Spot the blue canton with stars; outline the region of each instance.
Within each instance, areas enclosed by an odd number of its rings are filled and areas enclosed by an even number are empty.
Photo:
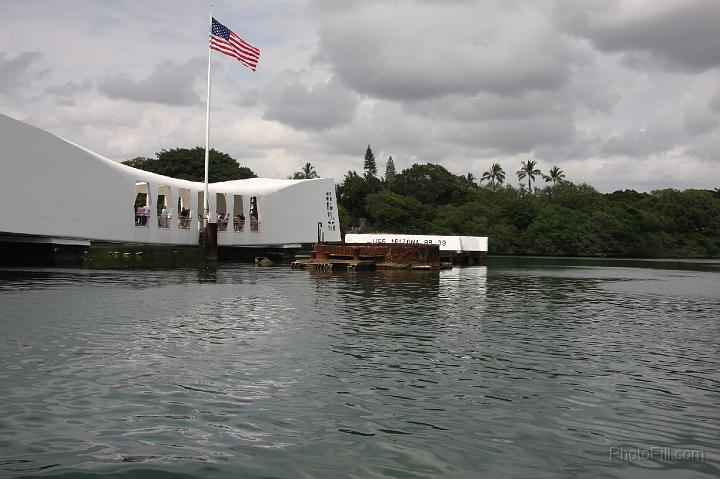
[[[213,18],[212,21],[212,28],[211,33],[216,36],[224,39],[229,42],[231,32],[228,28],[223,25]]]

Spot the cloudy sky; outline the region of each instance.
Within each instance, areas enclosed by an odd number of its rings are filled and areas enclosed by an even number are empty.
[[[263,176],[286,178],[309,160],[321,175],[341,179],[347,170],[361,170],[365,148],[371,144],[382,173],[389,154],[400,169],[417,162],[439,163],[456,173],[481,175],[494,162],[500,162],[512,182],[522,160],[535,159],[544,171],[557,164],[573,181],[590,183],[601,190],[720,187],[720,0],[295,0],[215,0],[214,17],[262,50],[257,73],[224,55],[213,52],[211,143]],[[1,0],[0,17],[0,112],[50,131],[116,160],[152,155],[163,148],[204,146],[208,16],[208,2],[184,0],[123,1],[37,0]]]

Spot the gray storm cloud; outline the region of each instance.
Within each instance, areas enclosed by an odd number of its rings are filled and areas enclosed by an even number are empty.
[[[147,77],[141,80],[133,80],[126,74],[102,78],[98,84],[98,90],[102,93],[111,98],[123,99],[140,102],[152,102],[179,106],[199,104],[202,100],[195,83],[204,76],[204,69],[205,61],[200,58],[193,58],[183,63],[163,62]]]
[[[29,82],[43,73],[34,71],[40,59],[44,56],[41,52],[33,51],[27,51],[19,54],[12,58],[6,53],[0,51],[0,94],[8,94],[16,91],[21,88],[26,88]]]
[[[307,86],[300,80],[299,75],[289,71],[285,71],[280,74],[268,84],[263,95],[265,106],[264,119],[278,121],[299,130],[322,130],[349,123],[353,118],[359,102],[358,95],[344,87],[338,80],[334,78]]]
[[[55,85],[47,88],[44,90],[48,93],[60,96],[71,96],[75,94],[80,92],[84,92],[88,91],[92,89],[93,83],[91,79],[86,79],[81,82],[67,82],[63,84],[59,85]]]
[[[571,42],[554,33],[548,19],[532,8],[514,11],[500,7],[492,12],[475,3],[458,4],[446,9],[430,3],[405,2],[398,4],[377,3],[361,10],[331,13],[320,27],[319,61],[326,62],[344,83],[360,93],[391,100],[409,101],[453,94],[473,95],[483,92],[505,95],[514,95],[529,90],[556,90],[567,82],[573,63],[587,61]]]
[[[572,0],[558,1],[557,18],[559,24],[570,33],[588,39],[601,51],[625,54],[624,60],[627,65],[638,68],[669,69],[684,71],[703,71],[720,66],[720,2],[709,0],[659,1],[636,5],[625,5],[618,1],[592,2],[596,8],[588,8],[589,3]]]

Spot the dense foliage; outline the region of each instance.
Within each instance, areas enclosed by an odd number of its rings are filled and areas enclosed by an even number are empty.
[[[122,163],[126,165],[143,170],[176,178],[194,181],[204,181],[204,159],[205,151],[203,147],[196,147],[191,149],[185,148],[177,148],[156,153],[156,159],[138,157]],[[209,153],[209,182],[219,182],[257,177],[253,171],[246,167],[240,166],[237,161],[227,154],[211,149]]]
[[[470,176],[457,176],[436,164],[416,164],[390,178],[382,179],[350,171],[336,188],[343,231],[387,232],[473,235],[490,236],[490,253],[589,256],[646,257],[704,257],[720,255],[720,191],[667,189],[644,193],[628,190],[603,195],[587,184],[575,184],[566,180],[562,170],[556,169],[544,177],[549,186],[528,184],[529,176],[540,178],[536,165],[524,163],[520,175],[523,182],[519,188],[503,185],[504,171],[487,172],[487,185],[477,185]]]

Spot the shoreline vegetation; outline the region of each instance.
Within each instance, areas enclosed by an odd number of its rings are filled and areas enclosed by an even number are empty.
[[[363,172],[349,171],[336,187],[341,232],[373,232],[452,235],[489,236],[490,255],[515,256],[557,256],[599,258],[720,258],[720,189],[663,189],[646,192],[620,190],[610,193],[601,193],[589,185],[572,183],[556,165],[544,175],[534,160],[523,161],[516,172],[506,172],[497,162],[477,180],[476,174],[456,175],[438,164],[417,164],[397,173],[391,156],[386,160],[385,176],[379,176],[374,154],[368,145],[365,155]],[[124,163],[138,168],[173,177],[202,181],[204,149],[197,147],[193,149],[162,150],[155,159],[137,158]],[[212,150],[210,181],[224,181],[256,176],[249,168],[239,166],[229,155]],[[297,179],[317,177],[316,169],[308,163],[291,177]],[[508,184],[507,177],[517,176],[518,187]]]

